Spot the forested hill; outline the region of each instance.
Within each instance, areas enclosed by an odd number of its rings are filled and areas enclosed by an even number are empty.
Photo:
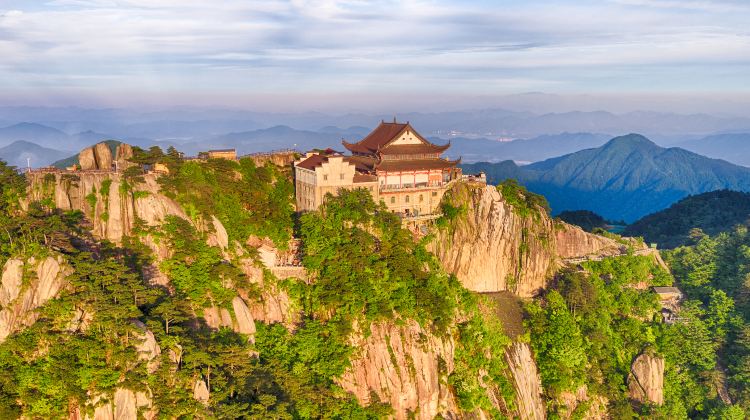
[[[628,226],[623,234],[630,236],[641,236],[648,242],[656,242],[660,248],[672,248],[690,243],[692,229],[697,228],[709,235],[715,235],[724,231],[730,231],[736,224],[745,224],[750,216],[750,193],[725,190],[720,190],[687,197],[674,204],[667,209],[648,215]]]
[[[741,167],[721,160],[712,159],[678,148],[662,148],[641,135],[631,134],[614,138],[601,147],[585,150],[525,166],[517,166],[511,162],[466,164],[462,166],[465,172],[485,171],[489,181],[494,183],[508,177],[514,177],[532,191],[546,196],[554,212],[583,209],[594,211],[609,220],[624,220],[628,223],[646,215],[665,208],[687,195],[722,189],[750,191],[750,168]]]
[[[509,181],[496,187],[458,182],[443,196],[442,215],[424,238],[402,227],[402,219],[374,201],[368,190],[340,191],[315,211],[295,214],[291,169],[253,160],[182,160],[177,150],[141,149],[120,144],[113,157],[128,168],[121,171],[46,171],[23,174],[0,162],[0,419],[111,418],[126,420],[166,418],[326,419],[543,418],[698,418],[744,419],[750,407],[747,388],[750,331],[733,307],[745,308],[746,289],[734,287],[725,294],[702,287],[673,324],[662,322],[661,306],[651,286],[671,286],[674,280],[657,254],[639,242],[612,235],[597,236],[551,218],[544,199]],[[715,274],[698,264],[698,275],[690,275],[695,259],[686,258],[679,274],[701,287]],[[170,171],[156,175],[143,170],[158,161]],[[735,284],[745,276],[745,263],[730,276]],[[98,157],[108,157],[106,146],[93,148]]]

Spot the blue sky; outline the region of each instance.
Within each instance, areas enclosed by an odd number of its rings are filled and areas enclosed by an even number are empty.
[[[470,1],[434,1],[294,0],[290,1],[106,0],[70,0],[36,1],[0,0],[0,103],[83,103],[118,106],[151,101],[162,104],[222,104],[316,109],[316,105],[354,107],[366,100],[385,106],[396,102],[410,106],[431,103],[471,105],[473,98],[494,98],[525,92],[546,92],[564,96],[591,95],[612,98],[629,97],[669,99],[708,97],[748,104],[750,89],[750,0]]]

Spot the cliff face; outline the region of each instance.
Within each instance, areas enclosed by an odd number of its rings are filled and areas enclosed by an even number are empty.
[[[465,287],[473,291],[486,292],[510,291],[520,296],[530,297],[546,286],[547,277],[559,267],[561,259],[598,254],[615,254],[619,252],[619,244],[612,240],[587,233],[576,227],[555,221],[542,212],[537,216],[520,216],[509,203],[504,200],[500,192],[492,186],[483,187],[458,183],[446,195],[453,204],[464,208],[463,212],[456,217],[448,228],[437,230],[435,238],[430,245],[432,251],[437,255],[446,271],[455,274]]]
[[[38,316],[36,310],[49,300],[56,296],[65,285],[64,277],[69,273],[69,269],[65,266],[61,257],[50,257],[39,260],[31,257],[27,260],[15,259],[8,260],[2,269],[2,276],[0,286],[0,342],[4,341],[7,336],[24,328],[34,323]]]
[[[519,417],[523,419],[534,420],[541,420],[546,419],[546,407],[542,399],[542,388],[541,381],[536,364],[528,344],[524,343],[514,343],[506,352],[506,359],[511,372],[516,394],[516,404],[518,408]]]
[[[432,419],[439,415],[448,418],[454,418],[458,412],[456,401],[447,384],[447,375],[453,371],[454,342],[450,339],[438,339],[422,329],[416,322],[410,321],[404,326],[397,326],[390,323],[375,323],[371,325],[369,337],[356,337],[352,343],[357,349],[351,366],[340,379],[339,383],[345,390],[354,394],[361,404],[366,405],[372,402],[372,397],[377,396],[378,400],[389,403],[394,409],[395,418],[400,419],[413,418]],[[440,366],[440,360],[444,361],[445,366]]]
[[[630,396],[632,399],[641,403],[650,403],[658,405],[662,405],[664,402],[663,378],[664,374],[664,359],[646,353],[642,353],[633,362],[631,366],[631,372],[628,378],[628,384]]]
[[[29,173],[30,190],[29,188],[30,201],[48,199],[52,200],[54,206],[63,210],[81,210],[91,222],[91,229],[93,236],[120,244],[123,237],[132,231],[137,217],[152,226],[160,224],[167,215],[173,215],[187,219],[186,214],[176,202],[159,193],[159,186],[154,175],[144,175],[144,182],[134,185],[132,190],[123,187],[124,180],[121,173],[76,172],[69,174],[59,173],[55,174]]]

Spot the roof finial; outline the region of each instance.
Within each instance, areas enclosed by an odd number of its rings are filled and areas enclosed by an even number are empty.
[[[396,118],[394,115],[393,121],[394,125],[397,121]]]

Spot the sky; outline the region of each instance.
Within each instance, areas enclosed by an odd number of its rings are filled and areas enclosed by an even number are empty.
[[[506,103],[529,107],[529,92],[541,92],[571,108],[670,108],[687,112],[692,109],[736,113],[748,108],[750,97],[750,0],[727,0],[427,1],[303,0],[279,1],[216,0],[0,0],[0,104],[86,105],[91,106],[157,106],[190,105],[246,107],[273,110],[348,110],[501,106]]]

